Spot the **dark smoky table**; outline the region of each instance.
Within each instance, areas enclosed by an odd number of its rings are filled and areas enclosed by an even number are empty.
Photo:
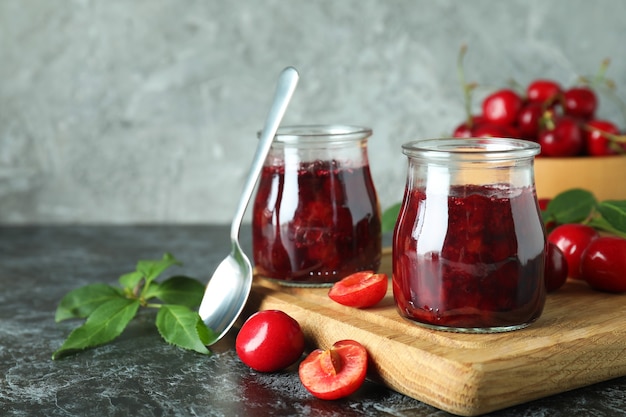
[[[119,276],[134,269],[137,259],[158,259],[166,252],[170,252],[183,262],[182,273],[205,281],[228,252],[229,227],[222,225],[174,225],[170,226],[1,226],[0,231],[0,407],[4,416],[300,416],[446,416],[451,415],[368,380],[355,395],[336,401],[324,401],[312,397],[301,385],[295,367],[276,373],[266,374],[255,372],[239,361],[234,348],[236,328],[213,348],[210,356],[183,350],[164,343],[154,325],[154,316],[140,314],[117,340],[109,344],[54,361],[50,357],[78,322],[70,320],[55,324],[54,315],[57,304],[68,291],[87,284],[99,282],[115,284]],[[626,377],[612,380],[488,414],[501,417],[524,416],[626,416]],[[245,227],[241,233],[244,249],[250,253],[250,229]]]

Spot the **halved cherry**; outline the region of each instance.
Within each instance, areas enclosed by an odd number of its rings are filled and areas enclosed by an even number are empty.
[[[329,291],[328,296],[337,303],[347,306],[361,308],[372,307],[381,301],[386,294],[388,286],[388,276],[383,273],[375,273],[372,271],[361,271],[352,274],[335,283]]]
[[[366,349],[359,343],[353,340],[344,340],[336,342],[329,350],[315,349],[299,364],[299,377],[304,387],[317,398],[328,400],[333,400],[345,397],[355,392],[364,382],[367,371],[368,355]]]

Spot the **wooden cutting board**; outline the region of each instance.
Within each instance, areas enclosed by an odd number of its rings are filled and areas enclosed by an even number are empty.
[[[327,298],[328,288],[302,288],[284,287],[256,276],[247,310],[248,314],[258,310],[280,309],[294,317],[301,325],[310,346],[327,348],[340,339],[354,339],[363,344],[369,351],[371,376],[398,392],[457,415],[474,416],[565,391],[626,375],[626,296],[593,291],[583,282],[570,280],[559,291],[549,294],[543,314],[538,321],[525,329],[507,333],[491,334],[462,334],[425,329],[400,317],[396,311],[390,286],[386,297],[378,306],[368,309],[356,309],[340,305]],[[391,276],[391,250],[385,249],[381,271]]]

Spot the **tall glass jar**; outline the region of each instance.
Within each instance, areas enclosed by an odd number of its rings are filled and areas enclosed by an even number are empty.
[[[404,198],[393,236],[393,292],[399,314],[424,326],[441,330],[478,333],[502,332],[526,327],[541,315],[545,300],[544,270],[546,239],[535,192],[533,162],[540,149],[538,144],[524,140],[487,138],[483,139],[433,139],[410,142],[403,145],[403,152],[408,158],[408,174]]]
[[[258,273],[286,285],[315,286],[329,285],[354,272],[379,269],[381,254],[381,213],[368,162],[367,142],[372,133],[370,128],[340,125],[283,126],[279,129],[263,168],[253,207],[253,258]]]

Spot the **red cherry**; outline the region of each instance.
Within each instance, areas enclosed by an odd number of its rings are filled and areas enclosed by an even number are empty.
[[[591,242],[583,254],[581,264],[581,271],[584,278],[592,288],[604,291],[613,292],[626,292],[626,239],[612,236],[604,236],[596,239]]]
[[[474,136],[473,131],[476,127],[484,122],[484,117],[481,115],[473,115],[471,118],[471,122],[466,120],[466,121],[460,124],[454,129],[453,133],[453,137],[458,138],[469,138]]]
[[[472,137],[472,127],[466,122],[464,122],[460,124],[454,129],[452,136],[456,138],[468,138]]]
[[[575,279],[581,279],[582,277],[580,265],[582,256],[584,252],[592,241],[599,237],[598,232],[593,228],[589,226],[581,224],[572,224],[562,224],[553,229],[548,236],[548,242],[552,243],[558,247],[563,253],[567,261],[569,276]]]
[[[500,125],[489,122],[485,122],[478,125],[472,130],[473,137],[483,138],[488,137],[513,138],[517,138],[520,136],[516,129],[512,126]]]
[[[588,120],[593,118],[598,105],[598,100],[594,91],[587,87],[582,86],[580,87],[573,87],[565,91],[563,98],[563,106],[565,114],[578,118]]]
[[[567,259],[563,253],[555,244],[548,242],[546,253],[546,261],[544,271],[545,269],[544,277],[546,289],[549,292],[555,291],[564,285],[568,276],[568,270]]]
[[[542,104],[554,101],[562,92],[560,85],[554,81],[546,79],[537,79],[530,83],[527,87],[526,93],[527,99],[531,102]]]
[[[547,208],[551,200],[551,198],[539,198],[538,201],[539,207],[541,211],[543,211],[547,210]]]
[[[537,140],[538,135],[540,128],[540,121],[544,110],[542,104],[538,102],[528,102],[520,110],[517,117],[517,124],[519,132],[522,138],[532,140]]]
[[[250,316],[242,326],[236,338],[236,352],[243,363],[260,372],[273,372],[285,368],[294,363],[300,358],[304,350],[304,335],[298,322],[287,314],[279,310],[262,310]]]
[[[602,156],[618,154],[618,145],[613,143],[606,137],[605,133],[619,135],[619,130],[617,126],[611,122],[605,120],[595,119],[588,122],[585,126],[584,132],[585,150],[588,155],[595,156]]]
[[[564,116],[555,121],[554,128],[542,130],[539,134],[538,141],[541,146],[541,154],[547,156],[562,157],[579,155],[582,151],[584,146],[583,135],[581,129],[576,120],[570,117]]]
[[[488,122],[500,125],[511,125],[516,121],[518,113],[522,107],[523,101],[517,93],[509,89],[503,89],[495,92],[486,97],[482,104],[483,115]]]
[[[551,200],[550,198],[539,198],[538,201],[539,207],[542,212],[546,211]],[[555,221],[551,220],[546,222],[545,223],[545,228],[547,233],[551,232],[557,225]]]

